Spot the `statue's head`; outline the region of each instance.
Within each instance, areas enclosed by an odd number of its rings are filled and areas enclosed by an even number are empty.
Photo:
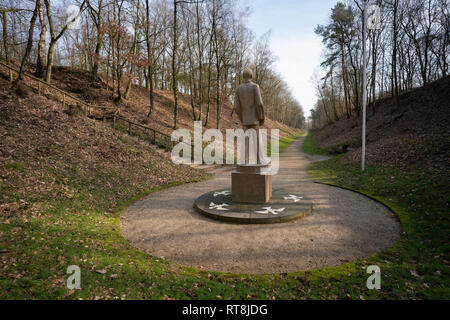
[[[246,69],[243,73],[243,79],[247,81],[252,79],[253,77],[253,71],[252,73],[251,69]]]

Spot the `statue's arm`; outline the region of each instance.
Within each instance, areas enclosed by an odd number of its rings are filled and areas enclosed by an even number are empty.
[[[263,103],[261,94],[259,86],[257,84],[256,89],[256,105],[257,109],[258,119],[262,125],[264,123],[265,117],[264,105]]]

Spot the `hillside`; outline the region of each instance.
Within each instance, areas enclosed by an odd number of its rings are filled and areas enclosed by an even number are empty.
[[[389,98],[378,100],[375,104],[375,113],[372,106],[368,106],[367,127],[367,158],[368,164],[386,165],[398,168],[416,168],[429,173],[450,174],[449,166],[450,152],[450,77],[447,77],[400,95],[400,108],[396,106],[395,99]],[[344,118],[337,122],[315,131],[313,135],[323,148],[335,148],[339,146],[347,145],[357,149],[348,155],[348,159],[356,163],[360,161],[361,155],[361,137],[362,129],[361,118],[356,116],[350,119]]]
[[[58,102],[29,93],[26,98],[22,98],[10,91],[10,83],[0,77],[0,270],[1,288],[0,299],[70,298],[65,287],[67,266],[85,261],[83,272],[83,287],[91,287],[83,298],[109,297],[116,296],[97,272],[99,265],[111,264],[111,259],[117,259],[115,265],[122,263],[149,262],[150,258],[133,250],[120,235],[118,210],[133,199],[165,186],[201,180],[207,176],[201,171],[185,166],[174,165],[166,155],[160,153],[152,146],[100,122],[92,120],[80,115],[69,115]],[[127,281],[135,281],[135,277],[129,277]],[[119,260],[130,256],[129,261]]]
[[[121,107],[121,114],[127,118],[136,122],[156,129],[170,135],[173,129],[173,108],[174,102],[172,92],[168,91],[158,90],[154,90],[155,105],[153,117],[147,117],[149,110],[149,91],[143,87],[133,85],[128,98],[119,105],[114,102],[111,87],[103,80],[93,83],[89,82],[90,72],[78,69],[63,67],[56,67],[53,73],[52,84],[59,88],[69,92],[81,99],[90,103],[103,106],[108,106]],[[189,97],[180,93],[179,96],[178,127],[181,128],[193,129],[193,121],[192,110]],[[221,126],[222,129],[233,129],[241,127],[236,113],[231,118],[232,106],[226,103],[222,105]],[[267,119],[264,127],[269,128],[280,129],[280,137],[286,137],[294,134],[298,134],[300,130],[292,128],[281,123]],[[215,103],[211,103],[209,121],[207,128],[215,128],[217,115]],[[203,110],[203,120],[205,117],[207,104],[205,103]]]
[[[91,191],[99,192],[108,199],[109,206],[115,207],[121,201],[161,186],[197,180],[205,177],[205,173],[186,166],[175,166],[168,156],[158,152],[157,148],[144,141],[113,129],[111,125],[105,124],[74,113],[61,105],[58,94],[39,96],[30,89],[25,89],[19,94],[12,92],[5,67],[0,70],[0,157],[0,170],[2,181],[0,191],[0,216],[6,220],[21,212],[29,212],[31,203],[45,203],[49,198],[69,200],[75,197],[81,186],[89,195]],[[134,86],[128,100],[121,104],[121,114],[130,119],[157,129],[168,134],[172,133],[172,103],[170,93],[156,90],[155,99],[155,117],[147,118],[146,102],[148,98],[148,90]],[[117,107],[111,94],[111,88],[101,81],[93,84],[88,82],[89,76],[88,72],[67,68],[55,68],[53,85],[69,92],[81,99],[94,105],[111,106]],[[180,96],[179,127],[192,127],[191,109],[186,97]],[[280,136],[285,137],[300,131],[268,119],[266,126],[280,128]],[[237,128],[237,119],[230,118],[231,106],[224,105],[223,128]],[[215,111],[211,110],[210,128],[214,127]],[[26,77],[25,82],[31,84],[31,80]]]
[[[192,297],[192,291],[177,291],[186,286],[186,281],[197,281],[202,288],[218,283],[207,273],[194,270],[183,271],[180,277],[178,267],[134,249],[122,236],[120,230],[120,210],[135,199],[169,186],[197,181],[207,178],[205,172],[188,167],[174,165],[166,155],[158,152],[157,148],[139,139],[113,129],[110,125],[70,112],[58,102],[27,90],[19,96],[11,90],[9,82],[0,77],[0,270],[1,287],[0,299],[138,299],[166,299],[170,296],[184,298]],[[83,291],[73,291],[66,288],[68,265],[81,265]],[[246,283],[240,283],[239,277],[227,281],[234,286],[246,287]]]
[[[42,212],[38,207],[45,206],[48,199],[61,201],[77,198],[79,193],[87,192],[86,206],[94,199],[90,192],[101,193],[114,206],[123,200],[154,188],[176,182],[190,181],[202,178],[203,173],[185,166],[181,167],[173,164],[168,157],[159,153],[148,144],[115,130],[108,126],[82,116],[71,116],[63,110],[61,104],[30,93],[27,98],[20,98],[9,90],[9,82],[0,78],[0,172],[2,181],[0,189],[0,217],[4,221],[24,211],[33,210],[33,215]]]

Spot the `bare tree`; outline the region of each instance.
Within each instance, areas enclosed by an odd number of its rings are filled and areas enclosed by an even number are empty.
[[[15,87],[19,87],[21,84],[23,80],[23,75],[25,71],[25,66],[28,61],[32,47],[33,43],[33,36],[35,24],[37,17],[39,9],[39,0],[36,0],[36,4],[30,23],[28,34],[28,39],[27,44],[24,55],[21,62],[20,69],[18,74],[18,78],[15,80],[14,85]]]
[[[47,55],[46,75],[45,79],[47,83],[51,82],[52,71],[54,58],[54,53],[55,47],[58,41],[64,34],[68,29],[70,25],[76,21],[81,14],[85,5],[87,0],[83,1],[80,7],[80,13],[70,21],[64,25],[64,26],[58,34],[56,34],[55,26],[52,15],[51,11],[50,0],[44,0],[46,8],[47,17],[49,25],[50,37],[50,42]]]
[[[45,9],[42,0],[38,0],[39,6],[38,8],[39,20],[41,28],[40,36],[38,46],[38,52],[36,66],[36,70],[35,75],[38,77],[43,77],[46,60],[46,43],[47,25],[45,19],[45,15],[44,11]]]

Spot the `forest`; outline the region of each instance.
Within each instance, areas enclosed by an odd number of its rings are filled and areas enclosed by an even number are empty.
[[[52,67],[65,66],[89,71],[91,82],[102,81],[111,86],[111,95],[118,105],[127,100],[134,85],[145,87],[148,91],[148,117],[159,117],[154,111],[154,93],[155,89],[171,91],[174,103],[166,107],[173,110],[173,129],[178,127],[178,102],[180,94],[189,95],[192,112],[192,120],[203,121],[205,127],[213,125],[217,128],[221,127],[222,105],[232,102],[236,87],[242,82],[242,71],[250,67],[254,74],[254,82],[261,87],[268,117],[290,126],[300,128],[305,122],[302,106],[293,96],[287,84],[273,67],[276,58],[269,48],[270,31],[258,38],[245,24],[251,10],[234,0],[173,1],[161,0],[86,0],[73,2],[49,0],[0,0],[0,9],[2,20],[2,35],[1,58],[8,63],[20,64],[22,73],[31,68],[35,75],[44,79],[49,84],[52,80]],[[19,76],[14,85],[18,88],[23,76]],[[210,114],[213,107],[217,115],[213,120]]]
[[[398,101],[399,94],[424,85],[449,75],[450,25],[450,9],[448,0],[387,0],[377,2],[381,9],[381,30],[368,30],[368,80],[367,87],[369,106],[369,116],[377,111],[375,102],[380,98],[391,97]],[[315,33],[321,37],[326,48],[321,66],[325,76],[323,78],[316,76],[314,80],[317,93],[319,98],[315,107],[311,112],[312,127],[320,128],[346,117],[360,116],[362,103],[362,37],[363,31],[361,1],[338,2],[332,10],[329,24],[316,26]]]

